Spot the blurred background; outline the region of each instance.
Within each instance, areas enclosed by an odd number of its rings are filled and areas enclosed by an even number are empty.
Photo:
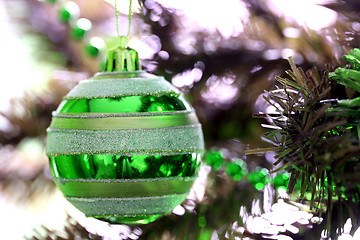
[[[360,2],[351,0],[332,1],[302,0],[184,0],[180,1],[160,0],[134,0],[129,46],[139,52],[144,70],[164,77],[183,92],[194,107],[202,124],[208,153],[201,169],[199,179],[186,202],[175,209],[172,215],[145,226],[131,227],[123,225],[112,226],[96,220],[88,219],[67,203],[52,182],[44,147],[47,128],[51,120],[51,112],[55,110],[64,95],[79,81],[87,78],[102,69],[107,48],[115,47],[117,34],[114,1],[108,0],[77,0],[73,2],[56,0],[0,0],[0,42],[1,46],[0,65],[1,74],[0,91],[0,239],[243,239],[319,239],[324,235],[322,218],[308,211],[306,205],[297,205],[289,201],[296,199],[281,188],[274,187],[273,181],[263,181],[263,186],[255,185],[263,180],[252,181],[251,177],[244,178],[236,177],[237,170],[232,171],[228,166],[234,166],[243,159],[242,175],[262,172],[271,179],[266,170],[273,170],[274,153],[245,156],[244,151],[250,148],[269,147],[261,138],[265,131],[261,126],[265,121],[251,117],[254,112],[265,112],[269,106],[262,98],[262,93],[276,88],[275,75],[284,75],[289,66],[286,59],[291,55],[296,64],[306,70],[316,66],[321,70],[328,63],[335,67],[345,65],[341,57],[360,43]],[[128,28],[128,1],[118,0],[120,35],[126,35]],[[360,239],[360,232],[353,238],[348,234],[351,228],[348,221],[341,239]]]

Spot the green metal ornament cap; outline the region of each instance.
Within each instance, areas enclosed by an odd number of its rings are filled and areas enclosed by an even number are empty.
[[[131,72],[141,70],[141,67],[138,55],[138,53],[134,50],[128,47],[127,46],[127,37],[123,36],[121,37],[120,38],[120,46],[114,49],[109,51],[106,64],[106,72]]]

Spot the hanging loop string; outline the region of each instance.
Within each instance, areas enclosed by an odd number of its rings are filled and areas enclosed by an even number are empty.
[[[120,43],[121,46],[121,39],[119,31],[119,22],[118,18],[119,14],[117,6],[117,0],[115,0],[115,7],[116,19],[116,23],[117,33]]]
[[[132,12],[132,0],[129,0],[129,6],[128,21],[128,29],[127,38],[129,37],[131,28],[131,24]]]
[[[132,0],[129,0],[129,5],[128,22],[128,31],[126,37],[122,37],[120,36],[119,25],[119,12],[117,6],[117,0],[115,0],[115,4],[116,18],[116,23],[117,33],[119,40],[121,48],[122,47],[126,47],[127,43],[127,39],[129,38],[131,27],[132,9]],[[125,46],[124,44],[125,42]]]

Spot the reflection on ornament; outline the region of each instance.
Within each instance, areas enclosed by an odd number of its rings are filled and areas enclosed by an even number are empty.
[[[52,123],[48,129],[47,142],[47,152],[54,181],[67,199],[87,216],[114,223],[138,224],[151,222],[164,215],[170,214],[175,207],[184,201],[196,177],[200,161],[200,154],[204,148],[203,133],[193,108],[184,100],[179,91],[163,78],[141,71],[137,52],[125,47],[124,40],[119,48],[109,52],[106,72],[98,73],[91,78],[81,82],[67,94],[53,116]]]

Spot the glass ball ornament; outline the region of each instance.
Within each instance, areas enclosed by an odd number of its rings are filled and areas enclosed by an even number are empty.
[[[82,81],[67,94],[55,112],[50,126],[47,131],[47,152],[54,181],[67,200],[86,215],[111,223],[134,224],[146,224],[171,213],[174,208],[185,200],[196,177],[204,144],[202,129],[194,110],[184,98],[179,91],[163,78],[141,71],[137,52],[129,48],[121,47],[109,52],[107,63],[106,72],[97,73],[92,78]]]

